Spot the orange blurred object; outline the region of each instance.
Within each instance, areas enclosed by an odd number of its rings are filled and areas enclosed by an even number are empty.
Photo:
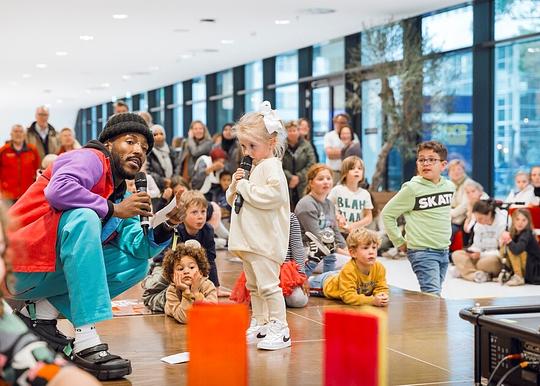
[[[246,304],[195,304],[188,314],[187,332],[188,336],[188,349],[190,357],[188,365],[188,386],[247,386],[248,381],[247,368],[247,355],[246,332],[249,325],[249,313]]]

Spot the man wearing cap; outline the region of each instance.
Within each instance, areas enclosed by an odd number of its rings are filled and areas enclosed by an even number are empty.
[[[12,262],[15,279],[9,289],[15,299],[26,301],[26,305],[18,314],[35,333],[48,342],[52,348],[63,352],[78,366],[93,374],[100,380],[116,379],[131,373],[131,361],[109,353],[107,344],[101,342],[94,323],[112,318],[111,299],[139,282],[147,273],[147,261],[166,247],[170,242],[174,227],[181,222],[181,212],[178,207],[170,213],[167,221],[144,235],[138,216],[151,216],[150,198],[147,193],[126,193],[125,179],[132,179],[140,169],[153,145],[153,136],[144,120],[136,114],[123,113],[111,116],[99,137],[99,141],[91,141],[83,148],[62,154],[36,181],[9,211],[10,216],[18,228],[10,233],[15,257]],[[55,322],[61,313],[75,326],[75,337],[72,341],[57,330]]]

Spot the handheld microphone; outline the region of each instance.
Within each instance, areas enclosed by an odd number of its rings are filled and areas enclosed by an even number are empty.
[[[143,172],[138,172],[135,176],[135,183],[136,191],[139,192],[147,192],[147,181],[146,174]],[[147,216],[140,216],[141,227],[142,227],[144,235],[147,235],[150,224],[149,220]]]
[[[253,161],[252,157],[246,155],[242,159],[239,167],[245,170],[244,177],[244,179],[249,179],[249,175],[252,167],[252,161]],[[239,212],[243,204],[244,200],[241,194],[237,193],[234,203],[234,209],[236,214],[239,214]]]

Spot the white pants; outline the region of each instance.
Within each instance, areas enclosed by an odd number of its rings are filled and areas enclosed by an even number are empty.
[[[259,325],[265,324],[271,320],[278,320],[286,324],[286,310],[285,303],[281,288],[279,287],[280,281],[279,277],[280,273],[280,264],[264,256],[240,251],[239,255],[242,260],[244,271],[246,278],[246,286],[250,293],[253,317]]]

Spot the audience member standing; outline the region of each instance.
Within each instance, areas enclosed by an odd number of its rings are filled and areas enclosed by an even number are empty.
[[[355,156],[361,158],[362,153],[359,141],[354,141],[354,132],[350,126],[345,126],[341,129],[339,137],[344,146],[341,152],[341,159],[343,160],[350,156]]]
[[[35,120],[30,126],[27,131],[27,142],[33,145],[37,148],[41,161],[46,154],[56,154],[58,151],[60,146],[56,130],[53,126],[48,123],[49,115],[49,109],[45,106],[41,106],[36,109]]]
[[[129,112],[129,107],[124,101],[120,100],[114,104],[114,114],[125,113]]]
[[[146,172],[152,176],[161,191],[170,186],[171,184],[171,178],[175,172],[177,162],[166,141],[166,134],[164,128],[160,125],[154,125],[150,127],[154,137],[154,146],[152,150],[148,155],[146,166]]]
[[[68,151],[77,149],[81,148],[80,143],[75,139],[73,131],[71,128],[66,127],[61,130],[59,135],[60,143],[60,147],[57,153],[59,155]]]
[[[297,203],[304,195],[304,191],[307,184],[307,171],[315,162],[315,155],[312,148],[308,142],[301,137],[296,121],[290,121],[285,126],[287,130],[287,146],[282,161],[289,188],[291,208],[293,210]]]
[[[336,115],[333,119],[333,123],[334,127],[333,130],[325,134],[324,139],[324,145],[326,156],[326,164],[333,170],[334,183],[339,179],[341,167],[341,154],[344,145],[339,136],[341,129],[349,124],[350,117],[346,114],[342,113]]]
[[[6,142],[4,146],[0,148],[0,198],[15,201],[23,194],[34,181],[38,169],[40,165],[40,160],[38,152],[35,146],[31,144],[27,144],[25,140],[25,130],[23,126],[19,124],[15,124],[11,130],[11,141]]]
[[[458,159],[454,159],[448,163],[448,175],[450,179],[456,187],[456,191],[452,199],[451,206],[452,238],[453,239],[457,231],[461,229],[467,216],[468,202],[465,190],[465,184],[469,179],[465,172],[465,167],[464,162]]]
[[[240,156],[239,145],[236,137],[233,131],[233,123],[227,123],[223,126],[221,138],[221,143],[217,147],[221,147],[227,154],[227,159],[225,163],[225,170],[232,173],[239,167],[240,160]]]
[[[539,198],[540,196],[540,166],[534,166],[531,168],[530,177],[532,186],[533,185],[534,189],[534,193],[537,198]]]
[[[200,156],[205,155],[209,155],[211,148],[212,150],[213,143],[207,128],[202,121],[196,120],[191,123],[188,133],[188,139],[184,143],[180,164],[181,165],[180,174],[186,181],[190,182],[193,176],[195,163]]]
[[[309,143],[313,150],[315,155],[316,163],[319,163],[319,156],[317,150],[312,141],[311,134],[311,129],[309,121],[305,118],[299,118],[298,123],[298,127],[301,135],[305,141]]]

